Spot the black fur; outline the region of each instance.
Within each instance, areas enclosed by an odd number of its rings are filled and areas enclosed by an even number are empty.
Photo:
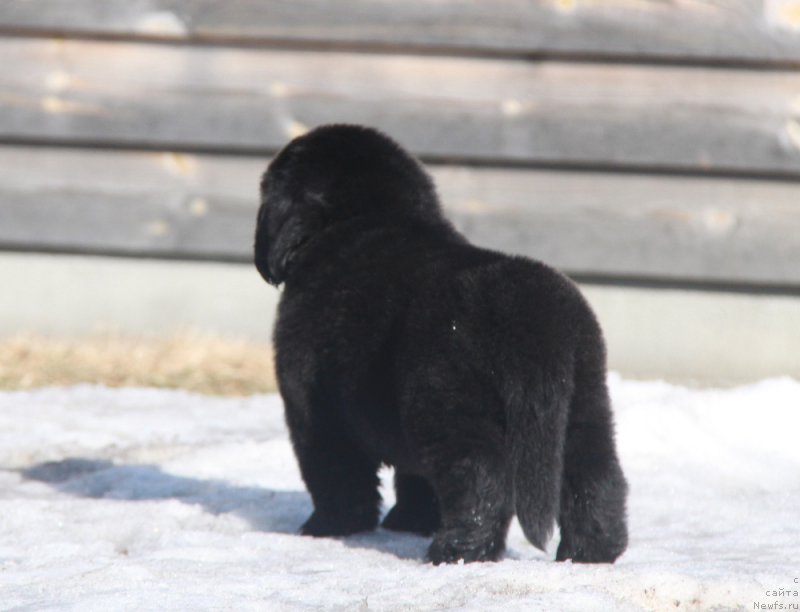
[[[397,502],[382,524],[389,529],[434,535],[428,556],[433,563],[498,559],[503,553],[508,525],[515,511],[530,542],[544,549],[557,519],[562,533],[556,559],[589,562],[613,562],[627,546],[625,507],[627,486],[616,455],[611,410],[605,380],[605,349],[600,329],[587,303],[569,280],[542,263],[473,247],[443,218],[432,181],[417,162],[386,136],[364,127],[337,125],[322,127],[292,141],[272,162],[262,180],[255,248],[256,267],[270,284],[284,284],[274,336],[278,378],[294,449],[315,509],[301,531],[313,536],[336,536],[376,528],[380,516],[377,470],[382,463],[394,466]]]

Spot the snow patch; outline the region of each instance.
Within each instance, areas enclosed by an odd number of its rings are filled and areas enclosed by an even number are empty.
[[[800,574],[796,559],[800,544],[800,383],[785,378],[731,390],[691,390],[656,382],[633,382],[610,376],[621,460],[631,485],[629,549],[613,567],[553,563],[557,538],[544,554],[527,543],[516,521],[511,525],[507,558],[499,563],[432,567],[422,562],[429,540],[380,530],[341,539],[316,539],[295,535],[312,508],[295,463],[277,395],[226,400],[175,391],[84,386],[0,394],[0,591],[4,608],[106,610],[229,609],[532,610],[754,609],[755,603],[775,603],[766,593],[791,587]],[[391,505],[390,471],[384,469],[384,501]],[[782,597],[785,606],[800,604],[800,598]]]

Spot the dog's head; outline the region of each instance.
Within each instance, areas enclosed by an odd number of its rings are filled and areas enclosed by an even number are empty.
[[[277,286],[290,274],[293,264],[310,242],[331,226],[358,217],[372,216],[381,222],[404,217],[428,221],[441,221],[441,215],[433,183],[419,163],[390,138],[373,129],[350,125],[330,125],[320,127],[291,141],[271,162],[261,181],[261,203],[258,215],[255,242],[255,264],[262,276],[271,284]]]

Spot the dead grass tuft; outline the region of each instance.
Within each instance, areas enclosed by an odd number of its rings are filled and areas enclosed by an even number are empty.
[[[135,386],[178,388],[215,395],[244,395],[276,391],[271,348],[265,345],[193,332],[183,332],[164,337],[139,337],[116,333],[100,333],[76,339],[52,338],[26,334],[0,339],[0,389],[15,390],[86,383],[102,384],[114,387]]]

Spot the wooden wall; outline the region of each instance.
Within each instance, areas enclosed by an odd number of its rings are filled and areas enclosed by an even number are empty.
[[[430,164],[450,216],[467,235],[481,244],[544,259],[586,282],[721,288],[800,294],[800,0],[749,0],[664,2],[660,0],[412,0],[400,2],[385,0],[4,0],[0,5],[0,249],[249,262],[257,199],[257,181],[270,156],[293,136],[324,122],[358,122],[384,129]]]

